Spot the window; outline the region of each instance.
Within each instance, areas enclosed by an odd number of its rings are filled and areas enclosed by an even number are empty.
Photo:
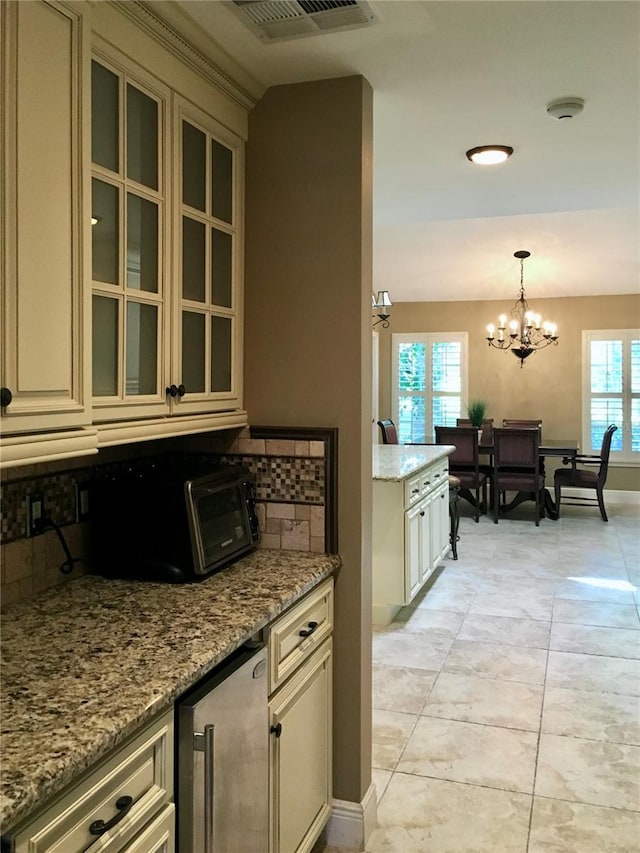
[[[456,425],[456,418],[461,417],[467,394],[467,333],[422,333],[418,334],[392,334],[392,417],[398,428],[399,443],[434,442],[434,425]]]
[[[611,461],[630,462],[640,462],[640,330],[583,331],[583,431],[582,448],[585,453],[597,453],[600,449],[603,434],[609,424],[616,424],[618,429],[613,435],[611,447]]]

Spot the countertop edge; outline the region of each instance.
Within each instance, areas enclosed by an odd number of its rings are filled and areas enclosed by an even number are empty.
[[[374,446],[372,472],[373,482],[401,482],[419,472],[424,468],[441,460],[454,452],[456,446],[448,445],[437,445],[418,444],[414,445],[380,445]]]

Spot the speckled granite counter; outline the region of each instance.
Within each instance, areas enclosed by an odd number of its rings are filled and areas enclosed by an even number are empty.
[[[448,445],[374,445],[372,464],[374,480],[380,480],[397,481],[402,480],[428,465],[450,455],[456,447]]]
[[[196,680],[341,565],[338,556],[297,552],[259,550],[200,584],[174,585],[113,580],[90,575],[47,591],[28,603],[14,607],[2,616],[1,749],[0,817],[3,832],[57,792],[190,687]]]

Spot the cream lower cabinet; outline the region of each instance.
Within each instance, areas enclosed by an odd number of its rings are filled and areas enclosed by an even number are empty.
[[[148,726],[104,761],[91,770],[83,780],[69,788],[50,805],[11,834],[11,845],[6,848],[14,853],[83,853],[89,849],[93,853],[175,853],[175,808],[173,802],[173,709]]]
[[[1,460],[3,465],[96,452],[95,430],[92,445],[78,428],[91,423],[89,388],[88,294],[85,288],[90,250],[87,239],[89,214],[88,131],[89,26],[79,3],[37,2],[2,4],[0,8],[1,80],[2,119],[0,184],[1,212],[1,390],[0,423],[5,437],[47,430],[48,456],[36,442],[11,438]]]
[[[437,566],[449,551],[448,496],[448,459],[441,459],[401,480],[373,480],[373,624],[388,625],[402,607],[411,603]]]
[[[271,692],[269,707],[271,738],[270,761],[270,853],[309,853],[330,817],[332,792],[332,643],[333,581],[321,585],[271,626],[269,643]]]

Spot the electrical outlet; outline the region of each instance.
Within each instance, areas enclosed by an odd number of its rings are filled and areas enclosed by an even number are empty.
[[[26,494],[25,498],[26,506],[26,536],[31,537],[42,532],[42,520],[44,516],[44,499],[42,494]]]
[[[89,516],[90,512],[90,502],[89,498],[90,492],[88,483],[75,482],[76,508],[76,521],[79,522],[85,521]]]

